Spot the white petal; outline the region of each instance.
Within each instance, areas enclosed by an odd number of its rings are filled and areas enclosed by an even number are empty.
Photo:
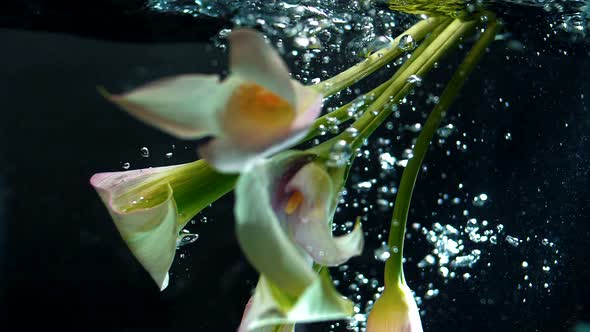
[[[323,96],[314,89],[308,86],[305,86],[295,80],[291,80],[296,94],[296,119],[292,127],[295,130],[307,128],[314,122],[321,113]]]
[[[336,199],[334,184],[329,174],[321,167],[314,163],[309,163],[299,170],[287,185],[286,190],[291,192],[296,190],[303,194],[304,199],[298,211],[288,217],[288,226],[292,237],[317,263],[327,266],[337,266],[362,253],[364,241],[362,229],[358,223],[351,233],[337,237],[333,237],[331,223],[334,211],[332,207]]]
[[[232,75],[236,75],[244,80],[254,82],[275,93],[291,104],[295,106],[295,93],[292,87],[288,68],[280,56],[264,39],[263,35],[255,30],[247,29],[239,29],[234,31],[229,35],[230,49],[230,71]]]
[[[237,79],[227,80],[221,84],[217,76],[193,74],[194,75],[182,75],[159,80],[143,86],[121,95],[108,96],[114,102],[142,121],[176,137],[187,139],[199,138],[207,135],[216,134],[220,131],[217,114],[222,111],[229,97],[233,91],[241,82]]]
[[[199,148],[199,154],[202,158],[207,160],[217,171],[224,173],[238,173],[249,169],[258,161],[264,158],[272,155],[289,148],[295,145],[306,136],[307,131],[301,131],[294,133],[290,133],[285,137],[275,140],[274,144],[263,148],[259,150],[245,149],[226,137],[217,138],[204,145]]]
[[[310,263],[296,246],[292,243],[283,229],[272,208],[270,192],[272,184],[270,175],[284,169],[284,165],[298,156],[291,154],[286,154],[284,158],[280,158],[276,162],[259,163],[239,178],[235,191],[236,201],[234,211],[236,218],[236,232],[238,241],[244,253],[252,265],[263,275],[279,288],[291,296],[296,296],[302,293],[313,281],[315,276]]]
[[[325,270],[315,275],[315,281],[298,297],[288,300],[289,296],[263,276],[261,276],[253,296],[241,323],[239,332],[250,332],[275,331],[276,328],[289,329],[292,324],[316,322],[345,319],[351,317],[354,312],[352,303],[338,293],[334,287],[328,273]]]
[[[163,167],[145,170],[96,174],[91,179],[91,184],[95,187],[104,203],[108,208],[110,214],[121,236],[133,254],[150,275],[162,291],[168,284],[168,271],[173,261],[176,249],[177,227],[177,213],[176,204],[172,195],[172,190],[167,183],[161,190],[166,193],[162,201],[156,202],[148,208],[139,209],[127,212],[120,209],[122,205],[127,205],[128,201],[118,202],[119,198],[132,187],[144,182],[146,177],[153,177],[169,170],[174,167]]]

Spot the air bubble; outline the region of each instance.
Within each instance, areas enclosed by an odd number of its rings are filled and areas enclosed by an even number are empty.
[[[412,36],[410,35],[405,35],[400,38],[400,40],[398,46],[399,49],[406,52],[414,50],[416,48],[416,44]]]
[[[177,239],[176,243],[176,247],[178,248],[195,242],[198,240],[199,236],[198,234],[186,233],[182,233]]]
[[[330,167],[342,167],[348,164],[350,158],[352,154],[352,150],[350,146],[346,140],[339,140],[333,144],[330,151],[328,161],[325,163]]]
[[[374,254],[375,259],[384,262],[391,257],[391,252],[390,248],[386,243],[382,243],[382,244],[379,248],[375,249]]]
[[[141,157],[148,158],[150,155],[149,149],[146,147],[142,147],[140,150]]]
[[[510,235],[507,235],[505,239],[510,245],[514,247],[518,247],[520,243],[519,239]]]
[[[414,84],[417,86],[421,86],[422,80],[422,78],[416,75],[412,75],[408,77],[406,81],[407,83]]]

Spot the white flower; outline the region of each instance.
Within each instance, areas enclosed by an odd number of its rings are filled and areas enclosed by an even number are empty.
[[[179,138],[194,139],[206,136],[216,137],[199,149],[201,156],[220,172],[239,172],[251,165],[255,160],[278,152],[295,144],[304,137],[308,129],[321,111],[322,95],[290,78],[288,68],[275,50],[266,43],[262,35],[252,29],[238,29],[229,34],[230,52],[230,75],[222,81],[217,75],[189,74],[159,80],[121,95],[114,95],[108,97],[131,114],[143,121]]]

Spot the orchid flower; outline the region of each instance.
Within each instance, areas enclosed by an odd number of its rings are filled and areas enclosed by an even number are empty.
[[[117,229],[132,253],[156,283],[161,291],[168,286],[168,273],[174,258],[178,240],[183,240],[179,233],[193,216],[233,188],[236,177],[215,172],[205,161],[201,161],[180,165],[119,172],[102,173],[96,174],[90,180],[109,212]]]
[[[236,185],[235,215],[237,224],[236,229],[238,241],[248,260],[261,274],[260,280],[244,315],[239,331],[262,331],[273,326],[324,320],[343,319],[352,315],[352,304],[336,292],[325,269],[319,274],[313,267],[313,262],[326,266],[336,266],[361,253],[363,245],[363,233],[359,222],[349,234],[336,237],[332,235],[331,223],[344,177],[344,168],[327,168],[321,157],[307,152],[286,151],[266,161],[258,163],[240,177]]]
[[[382,295],[378,298],[369,314],[367,325],[367,332],[423,332],[419,311],[411,291],[403,280],[390,286],[386,286]]]
[[[322,95],[311,88],[304,86],[291,78],[287,67],[277,52],[267,44],[262,35],[250,29],[238,29],[229,34],[230,54],[230,75],[222,81],[217,75],[189,74],[158,80],[121,95],[114,95],[108,97],[135,117],[172,135],[182,139],[193,139],[209,136],[216,137],[199,149],[199,154],[218,171],[228,173],[241,172],[257,159],[276,153],[295,144],[306,135],[308,129],[321,112]]]

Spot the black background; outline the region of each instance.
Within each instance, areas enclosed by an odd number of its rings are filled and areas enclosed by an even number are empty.
[[[124,246],[97,196],[87,182],[91,175],[99,171],[120,170],[123,162],[130,162],[133,168],[172,164],[193,160],[196,142],[181,142],[145,126],[115,108],[96,93],[97,84],[119,92],[161,76],[186,72],[218,73],[226,68],[224,54],[202,42],[186,44],[116,43],[48,33],[0,29],[0,221],[0,274],[2,315],[27,326],[55,324],[73,326],[80,330],[105,327],[109,330],[138,328],[147,329],[209,331],[234,331],[257,276],[242,256],[233,237],[230,195],[208,210],[209,221],[194,226],[201,237],[175,264],[171,287],[161,294]],[[587,46],[558,39],[544,40],[547,26],[532,19],[528,22],[512,21],[508,26],[528,48],[521,53],[506,48],[506,43],[496,42],[453,107],[462,116],[453,118],[453,123],[473,137],[485,137],[484,143],[471,143],[469,153],[450,158],[434,146],[426,161],[430,170],[419,178],[411,218],[427,223],[429,211],[438,209],[434,193],[449,191],[459,180],[477,192],[486,192],[495,200],[484,212],[521,238],[538,234],[549,236],[559,246],[559,265],[551,271],[552,293],[547,296],[540,287],[542,276],[530,273],[536,285],[525,297],[514,288],[522,280],[521,260],[537,263],[549,255],[529,243],[514,249],[503,244],[490,251],[477,268],[484,272],[470,283],[452,281],[440,288],[443,293],[425,305],[424,326],[426,331],[564,331],[580,320],[590,320],[588,241],[590,237],[590,114],[588,110],[590,61]],[[407,278],[414,287],[436,277],[408,264]],[[372,264],[372,249],[352,262],[362,266]],[[406,257],[421,255],[424,243],[406,248]],[[450,71],[444,67],[428,81],[449,78]],[[139,148],[149,145],[151,158],[140,158]],[[500,97],[511,102],[507,111],[497,105]],[[308,330],[329,331],[328,325],[319,325]],[[450,179],[441,180],[437,170],[448,172]],[[493,304],[481,304],[480,298],[494,298]],[[426,82],[424,90],[441,88]],[[512,133],[512,140],[503,139],[506,132]],[[175,152],[172,159],[164,157],[166,152]],[[490,268],[482,268],[486,262],[494,262]]]

